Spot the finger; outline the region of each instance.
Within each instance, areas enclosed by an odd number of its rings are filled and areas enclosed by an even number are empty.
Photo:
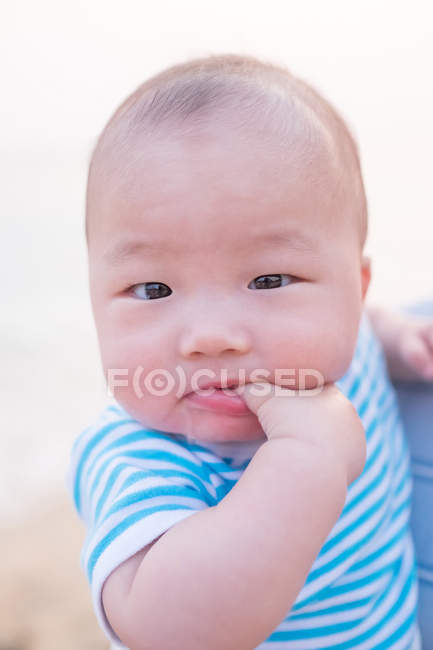
[[[273,385],[268,382],[254,382],[254,383],[246,383],[240,395],[244,400],[250,410],[256,414],[261,405],[273,396]]]
[[[244,385],[238,393],[243,398],[249,408],[257,415],[262,406],[272,398],[280,398],[293,397],[300,393],[310,391],[299,391],[268,382],[253,382]],[[310,394],[314,394],[318,389],[313,389]]]
[[[403,340],[401,346],[401,351],[403,359],[410,367],[418,372],[422,377],[429,378],[433,378],[433,356],[428,344],[421,336],[414,334],[408,334]]]
[[[429,322],[424,328],[423,333],[424,340],[427,344],[429,349],[429,360],[424,369],[423,377],[428,380],[433,380],[433,322]]]
[[[424,379],[432,381],[433,379],[433,323],[429,323],[429,324],[425,326],[422,332],[423,339],[427,347],[428,353],[425,359],[423,370],[423,375]]]
[[[424,327],[422,331],[422,334],[424,339],[430,347],[433,354],[433,323],[430,323]]]

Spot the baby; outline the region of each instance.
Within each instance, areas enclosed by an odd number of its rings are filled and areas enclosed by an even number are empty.
[[[97,142],[89,169],[86,228],[91,296],[104,371],[114,397],[97,421],[76,439],[68,475],[77,510],[89,529],[81,559],[91,585],[97,618],[110,640],[135,650],[222,650],[344,648],[416,648],[417,587],[414,553],[408,526],[411,485],[406,444],[383,353],[370,325],[376,328],[396,375],[430,378],[433,366],[431,326],[375,308],[368,319],[363,305],[370,281],[370,263],[363,253],[367,230],[367,206],[356,146],[343,120],[318,93],[284,69],[246,57],[227,55],[196,60],[168,69],[140,86],[115,112]]]

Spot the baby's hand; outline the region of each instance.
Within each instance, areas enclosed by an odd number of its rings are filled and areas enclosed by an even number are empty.
[[[346,467],[348,485],[362,472],[366,458],[366,448],[364,428],[354,406],[333,383],[322,386],[320,392],[316,389],[297,392],[267,383],[245,384],[242,395],[247,405],[256,415],[268,439],[283,438],[292,438],[322,448],[324,452],[335,454]],[[259,396],[259,390],[267,393]]]
[[[381,341],[385,352],[389,374],[393,379],[421,381],[433,381],[433,318],[429,318],[407,314],[390,312],[377,307],[369,313],[373,326]]]
[[[433,381],[433,319],[427,320],[407,316],[401,323],[399,333],[396,340],[393,363],[394,369],[393,376],[401,379]]]

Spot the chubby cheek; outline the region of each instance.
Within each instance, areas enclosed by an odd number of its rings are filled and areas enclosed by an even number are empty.
[[[269,365],[277,369],[285,369],[290,371],[288,375],[294,378],[287,385],[294,388],[303,387],[299,383],[305,376],[305,387],[310,388],[317,386],[317,376],[321,377],[324,383],[335,382],[344,375],[352,360],[356,344],[360,317],[351,311],[341,310],[339,314],[333,313],[329,310],[311,318],[307,318],[297,321],[293,319],[282,332],[280,328],[275,331],[269,361]],[[309,376],[308,370],[316,371]]]
[[[326,339],[326,347],[322,346],[322,360],[326,382],[334,382],[340,379],[346,373],[353,358],[357,339],[359,323],[349,321],[343,329],[335,326],[329,329],[329,333]]]
[[[160,345],[156,346],[144,341],[142,337],[115,338],[101,337],[100,342],[101,358],[106,380],[114,397],[131,415],[145,426],[157,428],[161,426],[162,422],[169,418],[177,400],[176,393],[178,386],[175,373],[171,371],[172,364],[168,364],[168,359],[164,359]],[[169,383],[168,376],[173,377],[175,384],[173,390],[167,391],[167,387]]]
[[[119,387],[112,391],[117,401],[131,416],[145,427],[163,430],[171,430],[176,431],[174,427],[169,425],[171,419],[170,415],[173,407],[173,401],[169,396],[155,395],[150,395],[146,392],[138,393],[133,388]]]

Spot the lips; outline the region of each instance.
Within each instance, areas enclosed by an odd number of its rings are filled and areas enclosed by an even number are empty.
[[[245,381],[239,379],[239,377],[233,378],[235,377],[222,380],[214,379],[216,380],[209,380],[197,381],[195,387],[191,390],[198,391],[206,391],[211,392],[210,389],[235,389],[244,385]]]
[[[189,405],[193,408],[209,411],[222,414],[237,416],[251,414],[251,412],[241,397],[235,393],[229,395],[227,390],[224,391],[216,386],[209,386],[209,383],[206,388],[213,388],[211,394],[203,394],[193,391],[186,395],[185,399]]]

